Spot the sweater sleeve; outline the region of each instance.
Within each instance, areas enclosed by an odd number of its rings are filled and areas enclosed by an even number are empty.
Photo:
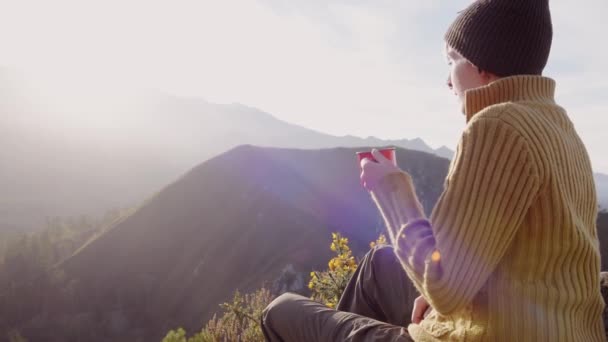
[[[498,264],[506,251],[540,188],[537,166],[533,161],[526,141],[514,128],[497,118],[478,118],[471,121],[463,133],[444,184],[444,190],[433,210],[430,221],[421,216],[411,217],[411,203],[418,203],[405,188],[412,188],[409,176],[402,172],[390,174],[380,181],[371,194],[382,215],[387,226],[395,231],[391,235],[398,259],[419,291],[439,313],[446,315],[462,308],[470,303]]]

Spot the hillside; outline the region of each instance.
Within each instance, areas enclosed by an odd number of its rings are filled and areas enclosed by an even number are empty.
[[[290,267],[306,275],[313,269],[324,269],[331,253],[328,247],[331,232],[339,231],[349,238],[355,254],[360,258],[368,249],[368,243],[375,239],[384,225],[368,194],[359,183],[359,168],[354,149],[342,148],[319,150],[264,148],[245,145],[206,161],[163,189],[136,212],[90,243],[59,266],[66,282],[61,287],[70,295],[60,300],[54,297],[38,301],[47,305],[33,311],[40,313],[21,329],[35,340],[56,341],[83,338],[92,341],[131,341],[142,336],[151,341],[157,340],[171,328],[181,324],[191,331],[198,328],[218,310],[218,304],[230,298],[234,290],[250,291],[278,277],[282,270]],[[449,161],[421,152],[398,149],[397,156],[401,167],[412,174],[426,208],[430,210],[441,192]],[[75,324],[79,327],[78,334],[65,331]]]
[[[602,271],[608,271],[608,211],[604,211],[599,213],[597,224],[598,232],[598,236],[600,243],[600,251],[602,259],[602,268],[601,266]]]

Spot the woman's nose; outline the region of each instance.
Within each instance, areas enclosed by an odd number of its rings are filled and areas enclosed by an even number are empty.
[[[448,76],[446,83],[446,84],[451,91],[453,87],[451,80],[451,76]]]

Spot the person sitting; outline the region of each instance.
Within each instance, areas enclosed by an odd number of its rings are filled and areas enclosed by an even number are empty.
[[[269,341],[606,341],[602,313],[605,305],[600,292],[600,258],[596,228],[597,202],[591,165],[587,152],[566,111],[554,101],[555,80],[541,75],[549,56],[553,32],[548,0],[477,0],[459,14],[445,35],[446,52],[450,69],[447,85],[460,99],[466,124],[444,183],[444,190],[428,219],[425,215],[409,174],[395,166],[377,151],[372,151],[376,161],[363,160],[361,178],[384,219],[392,246],[376,248],[366,255],[335,310],[290,292],[279,296],[263,311],[262,330]],[[414,302],[412,323],[405,327],[413,296],[408,283],[412,283],[420,295]]]

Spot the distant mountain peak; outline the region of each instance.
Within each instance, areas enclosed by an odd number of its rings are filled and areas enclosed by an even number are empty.
[[[437,154],[437,155],[448,159],[452,159],[454,156],[455,152],[451,150],[451,149],[444,145],[442,145],[442,146],[435,150],[435,154]]]

